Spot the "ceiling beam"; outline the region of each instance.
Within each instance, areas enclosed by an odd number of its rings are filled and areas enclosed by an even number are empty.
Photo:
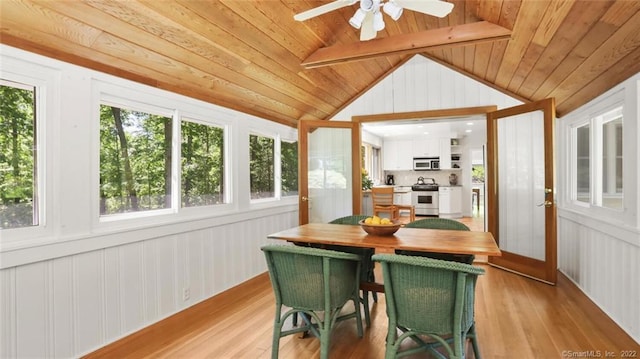
[[[511,39],[511,30],[486,21],[471,23],[428,30],[416,33],[400,35],[343,45],[320,48],[303,61],[301,65],[308,69],[353,61],[357,61],[380,56],[417,53],[422,52],[428,49],[457,46],[461,46],[483,42],[505,40]]]

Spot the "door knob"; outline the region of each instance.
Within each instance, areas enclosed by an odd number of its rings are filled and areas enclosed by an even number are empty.
[[[553,202],[548,200],[538,205],[536,206],[538,207],[543,207],[541,206],[550,207],[553,205]]]
[[[550,188],[545,188],[544,192],[546,193],[544,194],[548,194],[553,192],[554,191]]]
[[[308,197],[304,196],[303,197],[302,195],[301,200],[304,202],[308,201]]]

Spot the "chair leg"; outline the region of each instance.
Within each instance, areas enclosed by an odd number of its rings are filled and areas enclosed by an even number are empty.
[[[478,341],[477,336],[475,329],[475,323],[468,332],[472,335],[469,335],[471,342],[474,355],[474,359],[481,359],[481,355],[479,349]]]
[[[368,328],[369,327],[370,327],[371,320],[370,319],[370,312],[368,296],[369,296],[369,292],[367,291],[362,291],[362,302],[364,310],[365,316],[365,322]]]
[[[280,315],[280,311],[278,310],[276,314],[276,319],[274,322],[273,336],[272,343],[272,351],[271,358],[273,359],[277,359],[279,354],[279,344],[281,335],[282,325],[283,324],[281,321]]]
[[[331,330],[330,323],[330,319],[324,323],[324,327],[321,331],[320,346],[320,358],[323,359],[328,359],[328,356],[330,344],[330,338]]]
[[[357,333],[359,338],[363,338],[363,330],[361,313],[359,309],[359,301],[358,294],[355,294],[357,295],[353,298],[354,306],[357,306],[357,310],[355,312],[355,316],[357,328]]]

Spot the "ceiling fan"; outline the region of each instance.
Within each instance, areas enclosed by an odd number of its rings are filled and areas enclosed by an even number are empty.
[[[382,16],[381,9],[394,20],[398,20],[404,9],[415,11],[438,17],[445,17],[451,12],[454,6],[452,3],[438,0],[388,0],[384,2],[386,0],[337,0],[306,11],[296,14],[293,18],[298,21],[303,21],[345,7],[350,6],[360,1],[360,7],[349,21],[350,25],[357,29],[360,29],[360,41],[366,41],[375,38],[377,32],[383,30],[385,26]]]

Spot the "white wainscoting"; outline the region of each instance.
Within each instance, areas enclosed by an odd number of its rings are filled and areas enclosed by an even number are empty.
[[[640,342],[640,249],[638,245],[639,233],[637,229],[615,226],[593,218],[588,218],[572,212],[560,210],[558,221],[558,269],[568,276],[593,301],[624,330],[638,342]]]
[[[298,225],[298,212],[289,210],[266,216],[257,215],[253,219],[175,234],[5,269],[0,274],[0,358],[14,358],[77,357],[95,350],[105,345],[241,283],[267,270],[260,246],[268,243],[266,235]],[[190,299],[184,302],[182,293],[186,287],[190,292]]]

